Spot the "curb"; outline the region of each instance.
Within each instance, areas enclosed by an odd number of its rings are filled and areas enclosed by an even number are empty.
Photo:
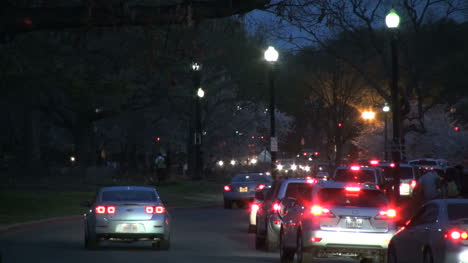
[[[51,223],[60,222],[75,221],[83,219],[83,215],[77,215],[75,216],[56,217],[45,219],[39,220],[20,223],[2,226],[0,226],[0,234],[17,231],[19,230],[23,230],[49,224]],[[185,209],[183,210],[190,209],[202,209],[219,208],[223,206],[214,204],[210,205],[195,207],[168,207],[169,210],[173,209],[180,210]]]

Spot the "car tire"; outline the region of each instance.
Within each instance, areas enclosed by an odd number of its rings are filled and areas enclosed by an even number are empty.
[[[433,257],[432,253],[430,249],[426,249],[424,253],[423,259],[423,263],[434,263]]]
[[[302,235],[299,231],[299,233],[297,236],[297,246],[296,255],[296,263],[309,263],[313,262],[314,258],[311,252],[305,251],[302,239]]]
[[[164,250],[166,251],[170,249],[170,239],[164,239],[164,238],[157,241],[152,242],[152,247],[155,249],[160,250]]]
[[[265,234],[265,250],[269,252],[274,252],[279,250],[279,238],[274,236],[270,227],[267,224]]]
[[[283,236],[281,233],[280,238],[280,262],[283,263],[292,263],[294,258],[295,252],[293,249],[289,249],[286,247],[285,246],[283,240]]]
[[[232,209],[232,201],[224,199],[224,208],[227,209]]]
[[[394,247],[392,246],[390,246],[387,252],[387,262],[390,263],[398,263],[398,261],[396,251]]]
[[[97,249],[99,246],[99,241],[95,233],[90,233],[89,229],[86,229],[85,232],[84,244],[86,249]]]

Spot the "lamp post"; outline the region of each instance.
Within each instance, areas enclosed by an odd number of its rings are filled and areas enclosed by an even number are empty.
[[[271,164],[271,175],[275,180],[279,179],[276,170],[276,165],[275,167],[277,157],[278,145],[276,136],[275,125],[275,103],[274,80],[274,66],[279,56],[279,55],[275,48],[270,45],[264,53],[264,59],[268,62],[269,66],[268,75],[269,80],[270,98],[270,105],[269,109],[270,113],[270,142]]]
[[[388,105],[384,105],[382,109],[384,117],[384,160],[387,161],[388,159],[388,123],[388,119],[387,115],[390,110],[390,108]]]
[[[393,121],[393,130],[392,147],[391,145],[393,163],[395,163],[395,166],[393,170],[393,197],[395,202],[398,202],[399,197],[400,175],[400,163],[401,159],[400,152],[400,107],[399,103],[398,74],[398,48],[397,30],[399,25],[400,19],[396,11],[392,9],[387,15],[385,21],[387,26],[391,32],[391,46],[392,68],[391,95],[391,106]]]
[[[200,88],[201,82],[201,66],[197,63],[192,63],[193,83],[193,89],[192,94],[194,99],[195,109],[195,114],[194,112],[195,121],[193,139],[193,148],[194,154],[193,158],[194,164],[193,175],[193,179],[198,180],[202,178],[201,171],[202,167],[201,148],[202,141],[201,130],[201,99],[204,95],[204,91]]]

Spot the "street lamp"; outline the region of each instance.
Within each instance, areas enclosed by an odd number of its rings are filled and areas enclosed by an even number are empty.
[[[366,111],[362,112],[362,115],[361,115],[363,119],[368,120],[373,120],[375,117],[375,112],[371,111]]]
[[[388,119],[387,115],[390,110],[390,108],[386,103],[382,108],[383,113],[384,117],[384,160],[387,161],[388,159],[388,123],[387,119]]]
[[[195,107],[195,119],[194,121],[195,123],[193,139],[193,146],[194,154],[193,158],[194,162],[194,168],[193,179],[200,180],[202,176],[201,171],[202,167],[203,167],[201,155],[202,134],[201,123],[201,99],[204,95],[204,91],[200,88],[201,82],[201,65],[197,63],[192,63],[191,67],[193,75],[193,96]]]
[[[275,103],[274,80],[274,65],[278,59],[279,55],[275,48],[270,45],[264,53],[264,59],[268,62],[269,66],[269,73],[268,71],[270,94],[270,105],[269,109],[270,115],[270,141],[271,163],[271,170],[272,176],[275,180],[279,179],[276,170],[275,166],[277,157],[278,145],[275,128]]]
[[[391,106],[393,121],[393,129],[392,148],[391,146],[393,163],[395,163],[395,166],[393,170],[393,187],[394,201],[397,202],[399,197],[400,174],[400,170],[399,166],[401,160],[400,151],[400,107],[399,103],[398,74],[398,48],[397,30],[400,22],[400,18],[393,8],[387,15],[385,21],[387,26],[391,32],[391,46],[392,68],[391,95],[391,99],[392,101]]]

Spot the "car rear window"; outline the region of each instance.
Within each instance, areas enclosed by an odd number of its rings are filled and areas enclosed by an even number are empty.
[[[342,169],[338,169],[335,176],[334,181],[343,182],[347,182],[368,183],[376,183],[376,179],[374,174],[375,172],[371,170],[361,170],[355,171],[347,169],[346,170]]]
[[[348,192],[344,189],[323,189],[319,191],[318,196],[319,202],[325,205],[336,206],[369,207],[382,207],[388,205],[387,199],[385,197],[380,191],[372,190],[361,190],[358,192]]]
[[[285,195],[285,197],[290,197],[294,198],[298,200],[310,199],[312,188],[312,184],[306,183],[295,183],[292,182],[288,183]]]
[[[413,168],[409,167],[400,167],[400,178],[403,179],[413,179]],[[385,178],[390,179],[388,178],[393,178],[393,174],[392,173],[394,168],[388,167],[383,167],[384,174]]]
[[[267,175],[253,174],[238,174],[233,177],[231,181],[234,182],[272,182],[272,178],[271,177]]]
[[[464,219],[468,219],[468,203],[463,203],[465,204],[448,204],[447,208],[448,212],[448,216],[449,220],[455,220]]]
[[[157,197],[154,191],[142,190],[111,190],[107,191],[103,191],[102,194],[102,198],[101,196],[102,201],[157,201]]]

